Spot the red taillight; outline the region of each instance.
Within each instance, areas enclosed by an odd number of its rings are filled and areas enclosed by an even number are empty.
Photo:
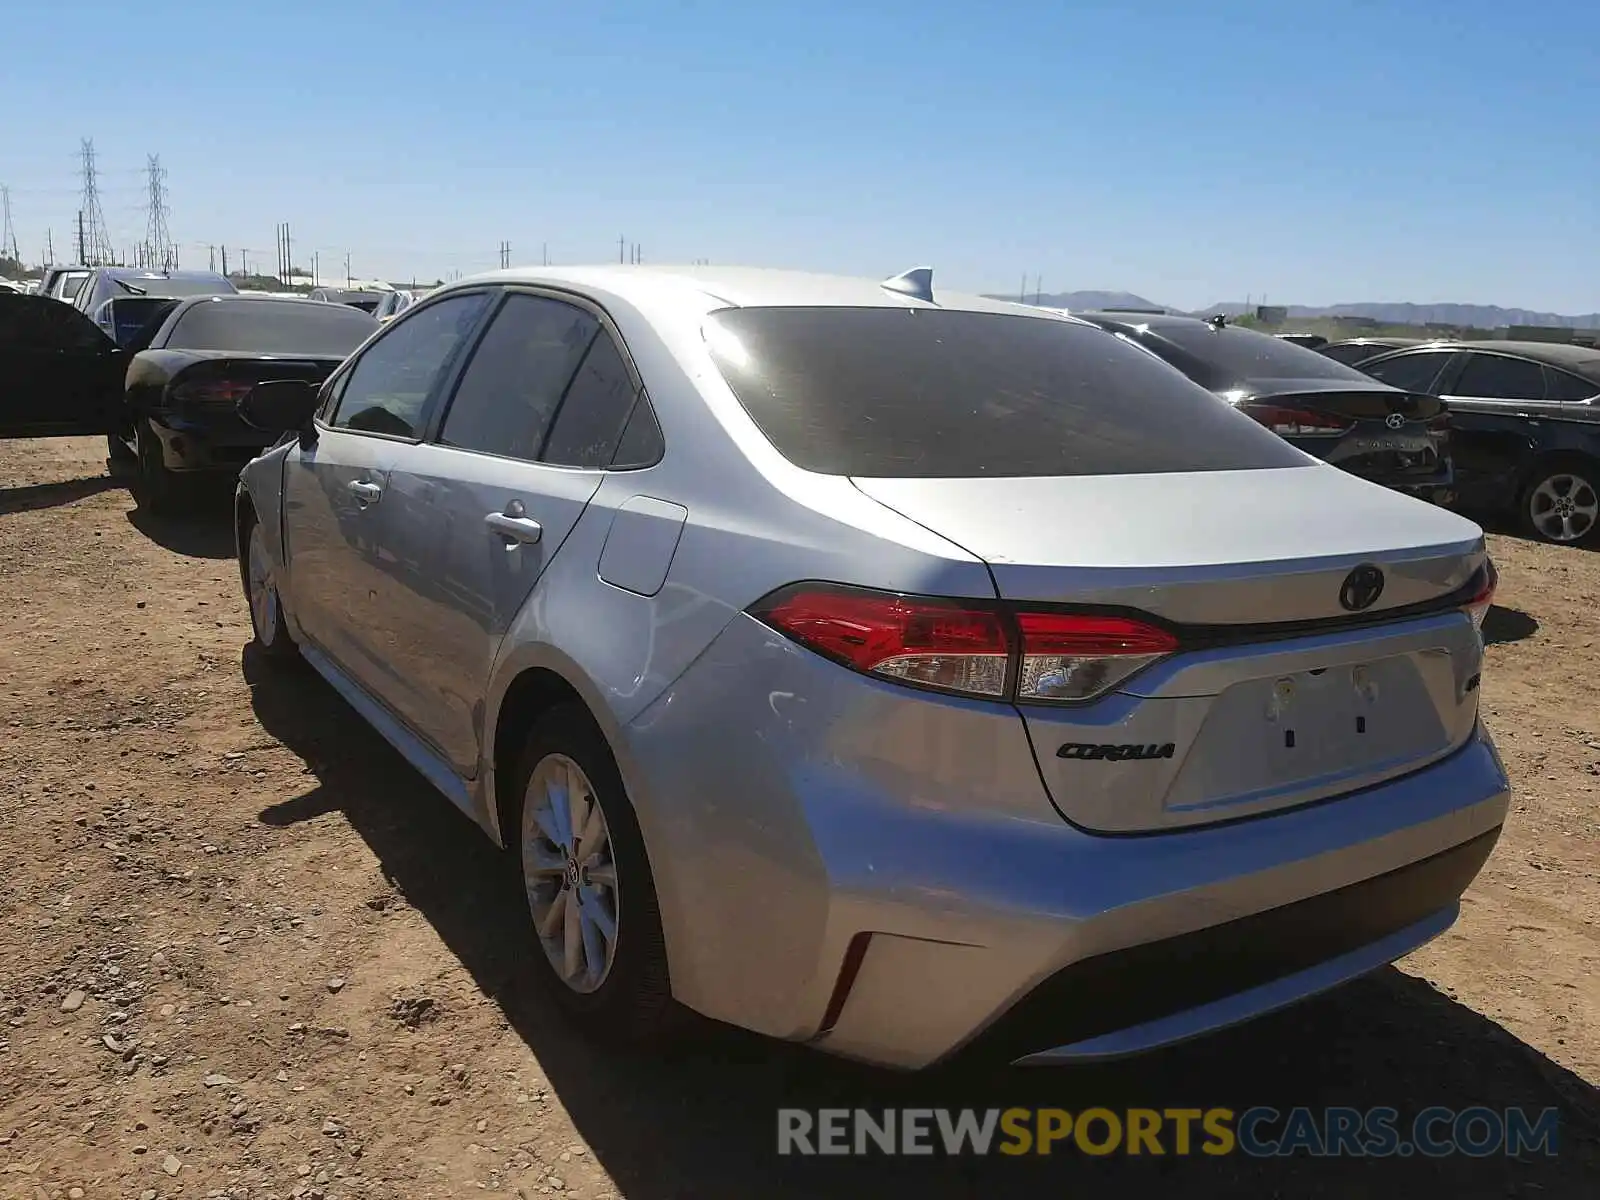
[[[1014,610],[1010,607],[895,594],[816,583],[783,589],[751,609],[757,618],[800,643],[856,670],[906,683],[952,693],[1027,701],[1078,701],[1099,695],[1178,647],[1177,639],[1168,631],[1132,617]]]
[[[1489,609],[1492,605],[1498,582],[1498,573],[1491,560],[1485,560],[1482,576],[1481,586],[1463,606],[1470,616],[1475,628],[1481,630],[1485,618]]]
[[[1240,411],[1281,436],[1335,436],[1347,432],[1354,422],[1328,413],[1269,404],[1251,404],[1240,405]]]
[[[254,383],[217,380],[201,382],[182,383],[173,389],[173,398],[181,402],[201,404],[208,406],[233,407],[252,390]]]

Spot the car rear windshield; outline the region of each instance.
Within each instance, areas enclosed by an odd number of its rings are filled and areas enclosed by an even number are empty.
[[[184,297],[197,295],[234,293],[238,290],[222,277],[206,278],[129,275],[125,276],[113,276],[114,284],[108,295],[145,295],[153,297]]]
[[[218,350],[280,355],[346,356],[379,326],[376,320],[354,308],[300,300],[222,299],[194,304],[178,317],[167,339],[167,347],[200,350]]]
[[[1135,337],[1162,355],[1163,348],[1156,339],[1166,340],[1194,362],[1163,354],[1203,386],[1216,390],[1228,389],[1251,380],[1282,379],[1334,379],[1371,383],[1362,373],[1312,349],[1273,336],[1238,327],[1225,326],[1220,329],[1201,321],[1164,323],[1150,328],[1148,335],[1136,332]]]
[[[820,473],[869,477],[961,478],[1125,474],[1255,469],[1304,465],[1308,460],[1274,435],[1146,354],[1092,326],[1041,317],[932,309],[820,307],[754,307],[719,311],[708,318],[704,335],[724,377],[748,415],[782,455],[799,467]]]

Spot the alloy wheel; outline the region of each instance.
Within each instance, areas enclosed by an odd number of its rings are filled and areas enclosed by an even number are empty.
[[[599,990],[612,969],[617,947],[619,885],[608,824],[590,780],[576,762],[562,754],[548,754],[534,768],[524,794],[521,845],[523,873],[530,911],[540,943],[559,978],[576,993],[589,994]]]
[[[1528,514],[1530,522],[1541,535],[1553,542],[1575,542],[1581,540],[1593,530],[1600,513],[1600,497],[1591,483],[1581,476],[1569,473],[1558,473],[1546,477],[1528,495]]]

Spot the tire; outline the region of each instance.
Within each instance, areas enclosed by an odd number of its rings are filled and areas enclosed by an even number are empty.
[[[1600,528],[1600,465],[1581,456],[1547,458],[1536,465],[1519,497],[1519,515],[1522,528],[1531,537],[1550,543],[1576,545],[1592,540]]]
[[[160,442],[147,420],[141,419],[135,422],[135,451],[137,466],[134,494],[140,507],[157,514],[168,514],[178,511],[187,497],[187,480],[166,467]]]
[[[298,649],[288,629],[270,558],[266,551],[264,534],[258,521],[252,520],[245,542],[245,559],[241,567],[254,636],[252,644],[260,654],[269,658],[283,660],[297,657]]]
[[[137,462],[137,454],[120,433],[111,433],[106,436],[108,459],[112,465],[130,465]]]
[[[537,968],[556,1000],[585,1032],[600,1040],[636,1044],[660,1041],[673,1006],[657,897],[642,835],[610,749],[587,710],[573,703],[552,709],[532,729],[514,776],[517,820],[507,833],[514,837],[531,919]],[[587,814],[575,857],[562,843],[560,822],[549,806],[550,784],[575,766],[591,803],[599,805],[605,837],[601,852],[585,851],[583,833],[595,844],[592,814]],[[577,971],[570,974],[572,937],[577,938]],[[608,941],[602,936],[608,917],[613,935]]]

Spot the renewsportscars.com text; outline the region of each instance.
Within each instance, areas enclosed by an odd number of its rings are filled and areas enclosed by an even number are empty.
[[[1559,1115],[1557,1109],[1427,1108],[1406,1119],[1396,1108],[1296,1107],[1287,1111],[1262,1106],[1239,1110],[1224,1108],[1065,1108],[953,1109],[778,1109],[778,1151],[780,1155],[864,1156],[868,1155],[1025,1156],[1057,1153],[1279,1157],[1424,1157],[1556,1154]]]

